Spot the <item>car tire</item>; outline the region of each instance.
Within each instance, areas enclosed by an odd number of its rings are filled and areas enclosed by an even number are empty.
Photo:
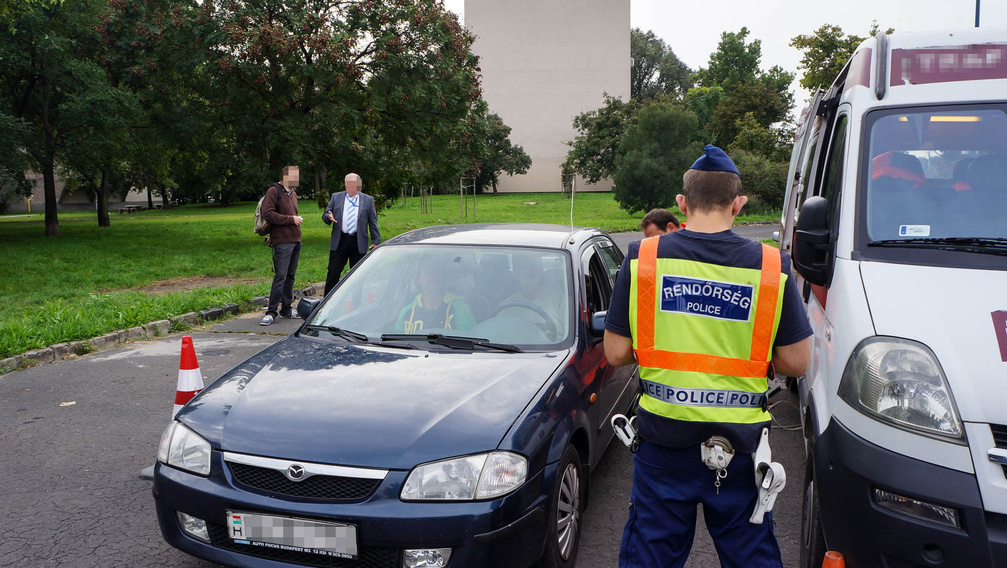
[[[584,475],[585,469],[578,452],[573,446],[568,444],[564,451],[557,473],[556,487],[553,493],[548,521],[548,533],[543,555],[537,566],[541,568],[571,568],[575,562],[579,544],[582,516],[585,503],[586,480]]]
[[[824,555],[827,550],[821,520],[821,514],[818,491],[818,485],[814,473],[813,447],[809,448],[805,472],[804,487],[805,491],[802,518],[800,568],[819,568],[823,565]]]

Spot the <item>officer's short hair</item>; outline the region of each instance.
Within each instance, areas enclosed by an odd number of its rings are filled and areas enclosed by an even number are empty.
[[[742,185],[740,177],[736,173],[725,171],[710,171],[690,169],[683,175],[683,193],[688,207],[698,212],[708,212],[731,206],[736,198],[742,193]]]
[[[650,211],[644,216],[640,223],[640,228],[646,228],[648,225],[653,224],[662,230],[666,230],[669,223],[676,228],[681,227],[678,218],[672,213],[666,209],[658,208]]]

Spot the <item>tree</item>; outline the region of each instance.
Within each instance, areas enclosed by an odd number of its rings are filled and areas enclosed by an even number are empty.
[[[640,105],[635,100],[626,101],[606,95],[603,106],[596,110],[583,113],[574,118],[573,126],[579,133],[573,141],[566,143],[571,147],[564,164],[564,169],[584,177],[588,183],[594,184],[604,179],[611,178],[617,167],[617,158],[620,153],[620,145],[627,129],[634,120]]]
[[[18,120],[25,128],[23,132],[11,132],[0,123],[0,137],[23,134],[20,138],[31,166],[42,174],[45,199],[45,236],[59,236],[59,231],[55,187],[55,171],[59,153],[65,148],[66,138],[78,125],[71,118],[92,90],[101,87],[93,83],[96,71],[101,71],[88,55],[95,19],[95,9],[87,2],[71,2],[63,5],[42,1],[24,5],[11,21],[0,43],[0,75],[6,79],[0,87],[0,113]]]
[[[817,87],[829,87],[841,71],[856,49],[866,38],[854,35],[846,35],[839,26],[824,24],[811,35],[800,35],[793,38],[789,45],[802,51],[802,59],[797,69],[805,70],[799,84],[806,89],[814,91]],[[869,36],[875,37],[879,31],[877,21],[873,21]],[[895,30],[890,27],[885,33],[890,35]]]
[[[531,166],[532,161],[521,146],[513,145],[509,138],[511,128],[505,125],[502,119],[497,114],[490,114],[487,118],[488,132],[486,139],[487,155],[478,162],[476,180],[476,186],[481,192],[486,185],[492,186],[493,193],[497,195],[497,187],[500,173],[505,171],[508,175],[525,174]]]
[[[653,98],[663,94],[681,99],[692,86],[692,70],[677,58],[670,47],[661,39],[655,36],[652,31],[643,32],[638,27],[631,30],[631,53],[633,64],[631,70],[631,97],[635,100],[640,101]]]
[[[729,93],[737,84],[753,82],[759,76],[759,65],[761,58],[761,40],[753,40],[750,44],[745,41],[749,34],[747,27],[742,27],[739,33],[723,32],[717,50],[711,54],[708,67],[699,69],[696,73],[696,78],[700,85],[706,87],[719,86]]]
[[[766,210],[779,211],[782,206],[789,163],[773,161],[762,156],[742,150],[734,150],[731,156],[737,167],[742,181],[743,191],[750,199],[749,207],[755,210]]]
[[[778,126],[764,126],[756,120],[753,113],[749,112],[743,118],[736,121],[736,128],[738,133],[727,152],[732,156],[739,151],[744,151],[777,163],[789,163],[793,144],[794,128],[790,123],[783,123]]]
[[[704,119],[709,115],[709,120],[702,124],[708,141],[724,147],[730,146],[739,132],[738,122],[750,112],[760,125],[767,128],[775,122],[786,120],[795,100],[789,88],[795,76],[776,65],[765,72],[760,69],[761,53],[761,40],[746,41],[750,31],[744,27],[737,33],[723,32],[717,49],[710,57],[709,67],[696,72],[702,87],[711,90],[706,93],[689,91],[689,108],[696,108]],[[723,96],[716,93],[715,88],[722,88]],[[711,104],[716,103],[710,113]]]
[[[632,213],[674,205],[674,195],[681,192],[683,175],[701,151],[701,144],[689,140],[698,127],[698,118],[679,103],[659,102],[648,105],[640,110],[636,122],[629,127],[620,148],[622,154],[617,161],[618,168],[613,177],[615,198],[622,208]]]

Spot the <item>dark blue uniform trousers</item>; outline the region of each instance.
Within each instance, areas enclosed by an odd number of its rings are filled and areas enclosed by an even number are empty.
[[[722,566],[730,568],[782,568],[781,554],[773,528],[772,513],[768,513],[762,525],[748,523],[759,494],[755,485],[752,456],[748,454],[735,455],[728,468],[728,476],[722,479],[718,495],[715,485],[716,472],[702,463],[699,445],[681,449],[671,448],[643,441],[634,459],[634,471],[629,514],[623,535],[619,558],[619,568],[680,568],[686,563],[694,538],[698,503],[702,503],[706,524],[715,544]]]

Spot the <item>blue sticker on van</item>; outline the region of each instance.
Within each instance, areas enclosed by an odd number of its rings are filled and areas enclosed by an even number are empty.
[[[755,286],[689,278],[678,276],[662,275],[661,298],[661,310],[665,312],[675,312],[733,321],[749,321]]]

